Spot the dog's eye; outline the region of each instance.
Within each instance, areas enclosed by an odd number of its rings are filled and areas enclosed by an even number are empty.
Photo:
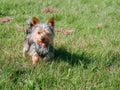
[[[52,34],[48,33],[46,34],[49,36]]]
[[[40,32],[39,30],[38,34],[42,33]]]
[[[40,34],[44,31],[42,30],[40,30],[39,29],[38,34]]]

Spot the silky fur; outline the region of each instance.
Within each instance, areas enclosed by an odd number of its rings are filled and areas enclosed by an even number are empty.
[[[53,41],[55,33],[54,35],[54,18],[52,18],[46,23],[42,23],[35,17],[34,17],[28,21],[28,25],[26,29],[26,34],[23,47],[23,54],[25,57],[25,54],[28,54],[32,59],[33,64],[35,64],[39,62],[39,59],[43,59],[45,61],[49,61],[53,59],[54,55]]]

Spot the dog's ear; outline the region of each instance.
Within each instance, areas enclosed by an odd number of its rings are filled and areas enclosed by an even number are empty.
[[[32,27],[35,26],[35,25],[40,23],[39,19],[35,18],[37,17],[33,17],[27,21],[28,25],[28,26]]]
[[[32,28],[36,25],[41,23],[40,22],[36,17],[33,17],[27,21],[27,25],[28,24],[26,28],[26,32],[27,34],[32,32]]]
[[[35,17],[32,17],[31,24],[31,26],[35,26],[35,25],[40,23],[39,19]]]
[[[47,24],[51,26],[53,29],[54,27],[54,18],[52,18],[54,17],[50,18]]]

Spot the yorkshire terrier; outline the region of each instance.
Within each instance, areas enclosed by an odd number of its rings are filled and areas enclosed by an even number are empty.
[[[53,59],[54,55],[53,41],[55,33],[54,35],[54,18],[51,18],[50,21],[49,19],[47,23],[42,23],[35,17],[34,17],[28,21],[28,24],[26,30],[26,34],[24,42],[23,50],[23,54],[25,57],[25,54],[28,54],[32,59],[33,64],[37,64],[39,61],[39,59],[43,59],[45,61],[49,61]]]

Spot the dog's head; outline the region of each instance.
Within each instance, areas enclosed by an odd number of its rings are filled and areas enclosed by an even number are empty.
[[[29,26],[31,31],[30,31],[32,39],[34,40],[32,41],[39,44],[37,45],[40,45],[42,47],[46,47],[51,44],[52,44],[54,36],[54,18],[49,19],[47,23],[42,23],[35,17],[33,17],[29,23]]]

